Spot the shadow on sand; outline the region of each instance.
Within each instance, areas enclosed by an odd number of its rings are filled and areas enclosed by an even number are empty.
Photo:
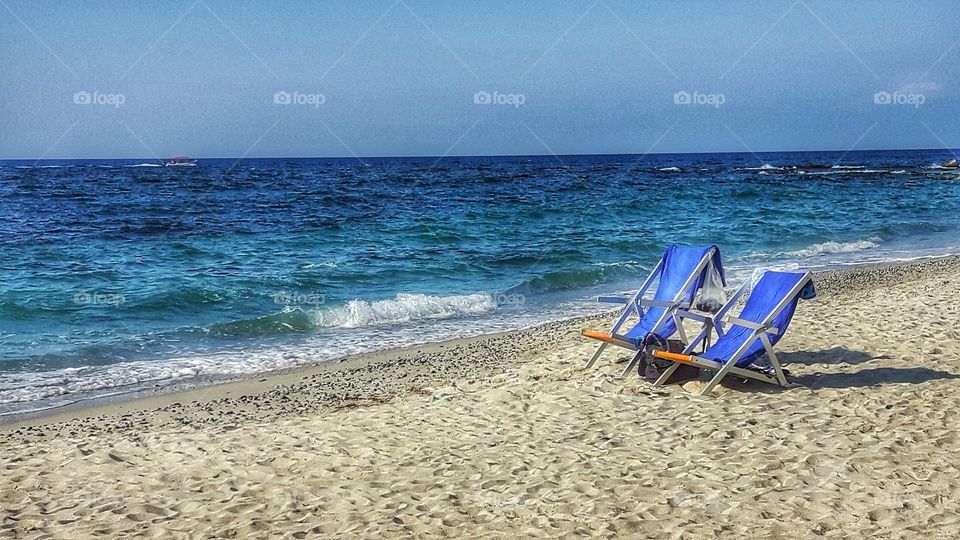
[[[960,379],[960,375],[944,371],[921,367],[900,368],[894,367],[879,367],[828,373],[793,374],[787,376],[791,386],[783,388],[754,381],[742,381],[733,376],[727,378],[722,384],[741,391],[771,393],[802,387],[810,389],[835,388],[858,388],[889,384],[917,384],[942,379]],[[856,351],[840,347],[817,351],[782,352],[777,355],[784,367],[789,372],[790,365],[861,365],[873,360],[892,358],[888,355],[873,356],[861,351]]]
[[[828,388],[845,388],[866,387],[885,384],[895,384],[900,383],[917,384],[940,379],[959,379],[960,375],[923,367],[903,368],[882,367],[880,368],[866,369],[851,373],[833,373],[804,375],[792,377],[791,382],[811,389]]]
[[[783,365],[796,364],[810,365],[819,364],[833,365],[840,364],[848,364],[855,365],[878,359],[888,359],[892,357],[888,355],[872,356],[864,352],[851,350],[844,347],[835,347],[827,350],[817,351],[778,352],[777,355]]]

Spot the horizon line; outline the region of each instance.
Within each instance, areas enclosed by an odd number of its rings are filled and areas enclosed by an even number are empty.
[[[435,159],[439,161],[447,159],[470,158],[512,158],[533,157],[542,158],[580,157],[625,156],[641,156],[641,160],[648,156],[695,155],[704,154],[745,154],[750,155],[788,153],[822,153],[839,152],[847,154],[869,152],[937,151],[941,151],[953,153],[960,148],[942,148],[900,148],[848,150],[838,149],[801,150],[723,151],[656,152],[640,153],[583,153],[561,154],[495,154],[407,155],[361,156],[352,155],[342,156],[267,156],[245,157],[213,156],[187,156],[193,159],[220,160],[234,160],[238,161],[261,159],[342,159],[346,160],[409,159]],[[150,157],[101,157],[79,158],[0,158],[0,161],[72,161],[119,160],[164,161],[173,157],[166,158]]]

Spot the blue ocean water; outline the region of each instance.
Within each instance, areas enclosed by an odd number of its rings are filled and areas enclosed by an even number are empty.
[[[33,410],[100,396],[193,381],[210,381],[366,351],[512,328],[598,311],[593,295],[636,287],[669,243],[718,244],[735,282],[758,266],[817,268],[960,252],[960,171],[937,166],[954,156],[945,151],[524,157],[330,159],[203,159],[194,167],[164,167],[144,160],[0,161],[0,415]]]

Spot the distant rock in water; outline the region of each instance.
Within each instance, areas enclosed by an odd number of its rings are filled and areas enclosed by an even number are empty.
[[[960,168],[960,165],[956,159],[952,159],[948,161],[947,161],[941,165],[944,168]]]

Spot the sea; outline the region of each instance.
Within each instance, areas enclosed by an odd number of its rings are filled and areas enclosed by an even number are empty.
[[[941,166],[955,155],[949,150],[900,151],[334,159],[201,159],[194,167],[166,167],[156,160],[82,160],[0,161],[0,420],[99,399],[201,385],[367,352],[512,329],[604,311],[595,296],[634,290],[650,271],[668,244],[719,245],[731,286],[744,281],[758,268],[815,270],[960,253],[960,170]]]

